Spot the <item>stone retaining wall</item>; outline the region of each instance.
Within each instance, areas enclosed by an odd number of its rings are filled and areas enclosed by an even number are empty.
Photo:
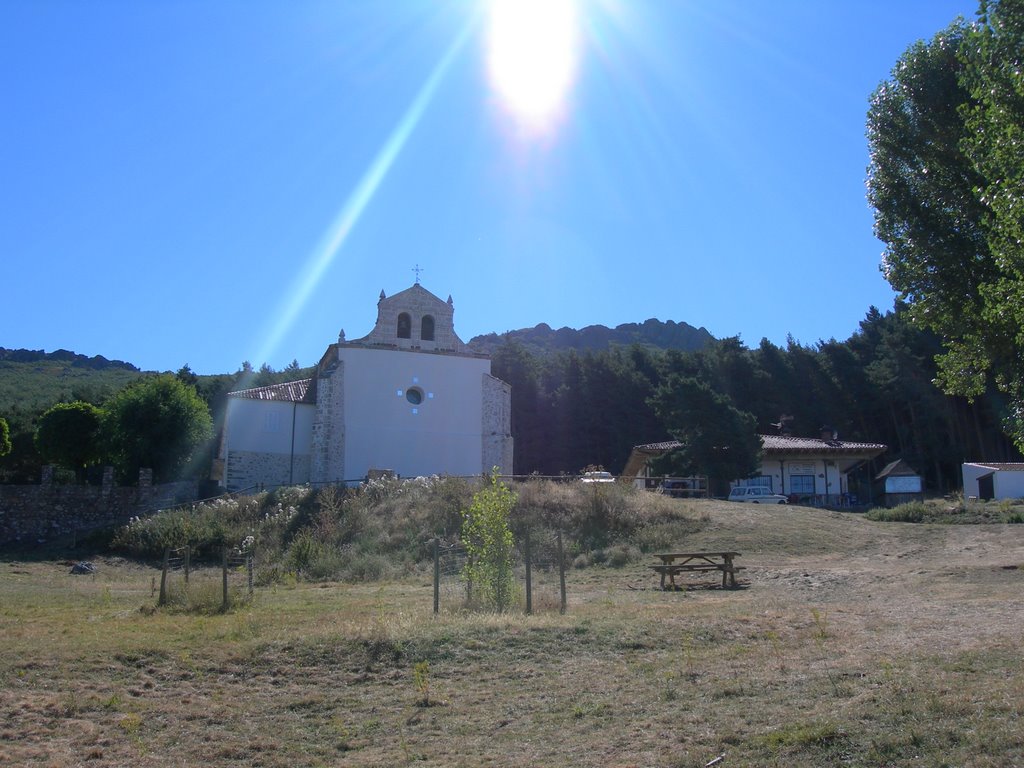
[[[154,486],[151,481],[151,470],[141,470],[138,487],[114,487],[112,469],[105,468],[102,486],[56,485],[52,483],[52,468],[44,467],[40,485],[0,485],[0,546],[35,546],[103,527],[126,523],[130,517],[145,515],[161,509],[196,500],[198,496],[197,481],[185,481]]]

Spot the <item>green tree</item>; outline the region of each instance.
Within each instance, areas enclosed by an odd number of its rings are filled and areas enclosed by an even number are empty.
[[[516,500],[516,494],[499,479],[496,467],[487,481],[487,485],[475,494],[468,510],[464,511],[460,537],[467,552],[467,561],[462,574],[470,586],[473,601],[502,611],[510,607],[514,591],[512,563],[513,537],[510,525],[510,516]]]
[[[123,389],[108,402],[103,413],[103,432],[108,451],[115,466],[125,481],[136,475],[140,468],[152,468],[156,480],[164,482],[178,478],[203,443],[211,437],[211,418],[207,406],[194,390],[169,373],[142,380]],[[197,467],[189,474],[196,474]]]
[[[34,438],[37,450],[44,459],[75,471],[77,479],[81,482],[83,470],[89,465],[97,463],[102,457],[102,449],[100,441],[101,410],[89,403],[80,401],[69,403],[58,403],[43,413],[38,422]]]
[[[873,95],[868,116],[868,136],[871,149],[868,188],[875,215],[876,235],[887,245],[882,267],[890,283],[907,303],[914,323],[938,332],[946,348],[938,357],[938,381],[947,392],[974,398],[983,394],[991,383],[1010,396],[1005,426],[1020,447],[1024,447],[1024,341],[1019,330],[1024,319],[1024,252],[1024,81],[1019,54],[1024,47],[1024,0],[982,0],[980,24],[970,26],[957,22],[927,43],[916,43],[901,57],[891,77]]]
[[[978,24],[971,28],[961,47],[961,57],[966,64],[960,80],[970,90],[971,100],[961,108],[969,132],[960,145],[983,180],[974,191],[987,210],[985,225],[986,240],[997,275],[980,286],[983,303],[982,318],[984,324],[977,335],[962,342],[954,340],[943,373],[949,380],[949,370],[967,369],[975,376],[960,388],[973,395],[981,390],[983,373],[1010,397],[1009,432],[1020,447],[1024,448],[1024,337],[1020,330],[1024,325],[1024,68],[1021,61],[1024,50],[1024,0],[982,0]]]
[[[11,452],[12,446],[10,439],[10,433],[9,426],[5,418],[0,417],[0,457],[5,456]]]
[[[188,386],[196,386],[198,382],[198,377],[190,367],[188,363],[186,363],[175,374],[178,379]]]
[[[759,467],[761,446],[760,439],[756,431],[756,420],[752,414],[739,410],[729,398],[716,392],[707,384],[695,378],[673,374],[665,380],[654,399],[654,407],[673,438],[681,443],[682,447],[664,457],[657,471],[684,475],[701,474],[707,475],[721,489],[729,480],[750,477]]]
[[[493,352],[491,359],[493,375],[511,385],[511,433],[515,441],[514,474],[527,474],[544,466],[545,441],[544,436],[544,400],[538,376],[538,363],[523,345],[506,337],[505,342]]]

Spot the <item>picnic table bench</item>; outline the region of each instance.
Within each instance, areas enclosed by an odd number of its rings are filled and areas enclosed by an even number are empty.
[[[722,571],[722,587],[736,588],[735,573],[745,569],[741,566],[736,566],[733,560],[741,554],[737,552],[700,552],[678,553],[655,553],[662,563],[648,566],[660,575],[662,589],[666,589],[666,576],[672,589],[676,589],[675,577],[679,574],[693,572]]]

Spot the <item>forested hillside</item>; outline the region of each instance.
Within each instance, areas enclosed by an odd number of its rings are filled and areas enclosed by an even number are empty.
[[[524,345],[510,340],[493,352],[493,373],[512,384],[516,473],[574,473],[591,463],[620,472],[633,445],[666,440],[672,436],[673,425],[662,422],[651,401],[655,396],[672,397],[672,377],[697,381],[726,396],[739,409],[754,415],[759,433],[776,434],[783,415],[793,417],[786,424],[794,435],[817,436],[823,424],[835,428],[842,439],[886,443],[890,449],[877,464],[903,457],[925,477],[931,490],[948,491],[960,485],[960,464],[966,460],[1018,460],[1019,454],[1000,429],[1005,407],[1002,398],[990,391],[974,401],[943,395],[932,383],[936,375],[934,356],[942,350],[934,335],[911,326],[901,305],[885,315],[872,307],[855,335],[843,342],[832,340],[807,347],[792,342],[783,348],[764,340],[752,350],[735,337],[714,341],[699,352],[660,351],[640,346],[581,353],[574,350],[532,355]]]
[[[41,415],[55,404],[80,401],[101,407],[127,385],[142,378],[154,376],[156,372],[144,372],[129,363],[108,360],[101,356],[89,357],[64,350],[49,353],[25,349],[11,350],[0,348],[0,417],[6,420],[9,426],[12,449],[8,455],[0,457],[0,482],[35,482],[43,460],[37,451],[33,438]],[[294,362],[279,372],[265,364],[256,371],[246,362],[236,373],[198,376],[185,365],[176,372],[177,378],[194,387],[209,409],[216,431],[222,426],[227,393],[237,389],[260,386],[309,377],[313,368],[301,368]],[[206,468],[198,471],[198,475],[205,478],[216,440],[205,448]]]
[[[55,403],[79,400],[96,403],[101,402],[129,383],[144,375],[135,367],[125,363],[93,366],[82,364],[81,360],[96,360],[79,356],[68,357],[56,353],[31,359],[19,354],[26,350],[0,350],[0,417],[6,418],[14,431],[16,426],[34,417]]]
[[[92,400],[108,396],[139,376],[141,371],[131,364],[98,356],[90,357],[65,350],[48,353],[40,350],[8,349],[0,347],[0,415],[8,414],[12,411],[30,411],[44,409],[61,400]]]
[[[806,346],[791,342],[783,348],[766,341],[750,349],[739,338],[708,339],[695,350],[656,347],[659,332],[666,343],[678,343],[680,324],[631,324],[601,333],[589,328],[575,336],[540,325],[531,332],[476,337],[474,347],[487,348],[479,339],[489,340],[494,374],[512,385],[512,422],[516,474],[573,474],[592,464],[619,473],[634,445],[671,439],[683,425],[674,424],[655,408],[702,387],[740,411],[752,414],[759,433],[777,433],[783,416],[794,435],[815,436],[824,424],[836,429],[843,439],[886,443],[890,449],[875,466],[902,457],[925,476],[929,489],[946,492],[960,486],[960,465],[964,460],[1015,461],[1021,458],[1001,429],[1006,409],[1004,400],[992,390],[973,401],[944,395],[935,385],[935,355],[943,351],[935,335],[911,326],[901,305],[886,314],[872,308],[851,338]],[[9,421],[14,451],[0,460],[0,481],[18,481],[37,475],[40,461],[31,439],[39,415],[56,401],[84,400],[100,406],[129,381],[146,375],[126,363],[88,366],[81,361],[102,360],[69,353],[26,360],[0,358],[0,415]],[[256,371],[246,363],[233,374],[197,376],[185,365],[175,375],[195,388],[210,409],[216,433],[222,421],[228,391],[309,377],[313,370],[294,363],[278,372],[265,365]],[[604,337],[603,346],[558,348],[553,337],[589,345]],[[701,416],[712,426],[722,412],[709,412]]]

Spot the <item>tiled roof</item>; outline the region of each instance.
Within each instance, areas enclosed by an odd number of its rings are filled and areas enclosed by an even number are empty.
[[[637,477],[648,461],[651,457],[657,457],[683,446],[679,441],[668,441],[634,446],[621,475],[627,477]]]
[[[229,393],[229,397],[236,397],[259,400],[288,402],[311,403],[315,402],[315,387],[311,386],[313,379],[305,379],[303,380],[241,390]]]
[[[1024,463],[1016,463],[980,462],[970,462],[971,464],[995,470],[1007,472],[1024,472]]]
[[[902,459],[897,459],[886,466],[875,476],[875,480],[883,479],[892,476],[915,477],[919,474],[913,470],[913,468]]]
[[[816,453],[839,454],[860,454],[868,456],[874,456],[886,451],[888,447],[884,444],[855,442],[836,440],[824,440],[817,438],[808,438],[777,435],[761,435],[762,446],[765,453]]]

